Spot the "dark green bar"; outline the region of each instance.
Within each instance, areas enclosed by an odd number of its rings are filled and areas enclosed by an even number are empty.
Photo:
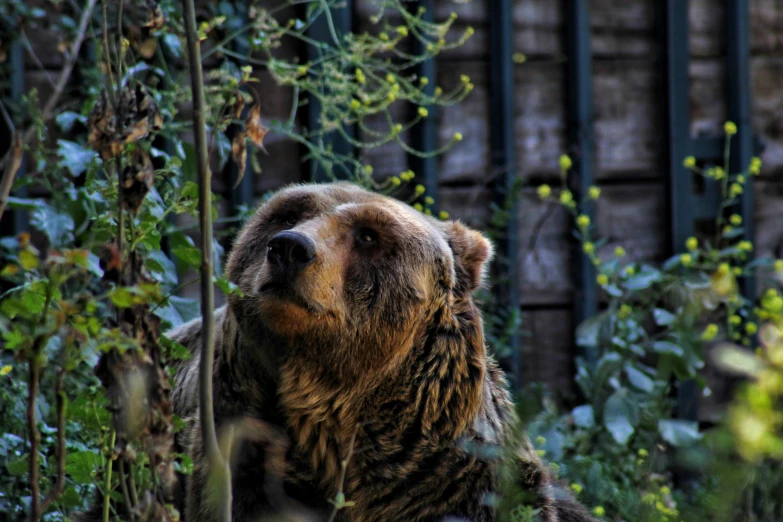
[[[727,41],[727,88],[728,102],[727,111],[729,119],[737,125],[737,134],[732,137],[731,146],[730,168],[732,173],[745,172],[753,154],[754,143],[752,131],[751,116],[750,64],[749,41],[749,9],[747,0],[726,0]],[[754,242],[754,217],[752,176],[748,176],[740,202],[740,212],[743,219],[744,239]],[[755,280],[751,277],[744,277],[741,282],[742,295],[751,300],[755,299]]]
[[[490,99],[492,180],[495,202],[503,209],[508,201],[513,202],[509,212],[505,233],[498,239],[498,273],[501,283],[497,289],[500,302],[510,310],[520,310],[519,255],[520,246],[516,198],[512,192],[516,187],[516,160],[514,148],[514,82],[512,8],[512,0],[490,0]],[[511,370],[517,388],[521,386],[522,368],[520,335],[516,332],[509,340],[512,355]]]
[[[668,132],[668,149],[670,184],[671,252],[675,253],[683,249],[687,238],[693,234],[693,209],[692,174],[683,164],[684,158],[690,154],[690,120],[688,66],[689,62],[688,25],[688,0],[666,0],[666,69]],[[694,380],[682,382],[678,391],[678,416],[683,419],[696,420],[698,416],[698,387]]]
[[[594,122],[591,55],[591,32],[588,0],[568,0],[566,4],[567,50],[568,125],[571,150],[573,151],[573,168],[578,178],[577,194],[582,200],[594,181],[595,143],[593,126]],[[578,294],[575,303],[575,318],[578,323],[597,314],[597,288],[595,268],[590,260],[578,249],[577,282]],[[591,201],[585,201],[581,210],[594,221],[594,207]],[[594,362],[597,358],[596,348],[587,348],[584,355],[589,362]]]
[[[433,156],[423,158],[413,154],[408,154],[408,161],[409,167],[422,182],[426,189],[426,194],[434,198],[435,203],[429,207],[436,215],[438,208],[438,195],[439,191],[437,159]],[[436,106],[427,107],[429,113],[427,117],[411,128],[411,143],[414,149],[426,152],[432,152],[438,148],[437,120]],[[436,64],[434,58],[418,64],[416,68],[416,75],[421,78],[427,78],[427,85],[423,87],[424,93],[433,97],[436,84]],[[435,8],[433,0],[423,0],[417,3],[426,9],[421,19],[432,23]],[[424,53],[424,45],[419,39],[413,38],[413,55]],[[412,107],[413,111],[418,111],[418,107]]]
[[[352,0],[346,0],[344,7],[330,9],[334,29],[339,39],[352,29]],[[307,30],[307,37],[319,42],[329,42],[330,46],[334,44],[328,21],[329,13],[321,13]],[[353,146],[343,137],[334,131],[324,138],[324,143],[330,145],[335,154],[339,155],[350,156],[354,154]],[[321,128],[321,103],[315,96],[310,96],[308,102],[307,118],[308,130],[316,130]],[[310,160],[310,180],[319,182],[330,181],[331,177],[317,162]],[[320,58],[320,51],[315,46],[307,45],[307,58],[311,62]],[[338,168],[333,171],[337,179],[344,179],[349,176],[343,169]],[[345,129],[348,135],[354,138],[355,130],[352,126]]]

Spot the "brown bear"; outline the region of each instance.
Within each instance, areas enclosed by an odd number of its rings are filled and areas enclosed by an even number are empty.
[[[337,511],[336,520],[356,522],[384,521],[495,520],[502,460],[493,449],[510,440],[513,413],[503,374],[486,350],[480,313],[471,294],[481,284],[493,247],[483,235],[455,221],[437,221],[398,201],[346,183],[292,186],[277,193],[252,216],[236,239],[227,266],[227,275],[245,295],[230,295],[226,306],[216,311],[216,357],[213,370],[215,420],[219,433],[235,419],[257,419],[283,432],[288,443],[281,489],[270,488],[269,445],[250,436],[232,458],[234,520],[257,520],[284,509],[282,497],[324,521],[334,511],[329,501],[340,493],[353,505]],[[190,522],[217,520],[210,501],[206,462],[198,419],[198,375],[201,323],[197,319],[170,332],[169,337],[187,346],[194,355],[177,369],[173,399],[175,411],[188,424],[177,443],[194,461],[193,475],[184,478],[183,520]],[[529,445],[523,443],[513,452],[520,484],[534,493],[540,521],[591,520],[584,510],[557,487]]]

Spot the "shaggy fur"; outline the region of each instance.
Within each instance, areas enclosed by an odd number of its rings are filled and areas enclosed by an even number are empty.
[[[356,504],[339,512],[337,519],[347,522],[394,521],[495,520],[491,496],[499,490],[500,461],[494,449],[508,440],[514,415],[503,375],[485,349],[481,316],[470,295],[480,284],[493,248],[481,234],[458,223],[436,221],[395,200],[342,184],[293,186],[278,193],[255,213],[238,236],[227,266],[228,277],[244,291],[244,297],[230,296],[227,306],[217,310],[217,337],[214,370],[214,407],[219,434],[236,419],[257,419],[283,434],[288,446],[282,489],[274,489],[273,469],[269,464],[269,433],[259,435],[246,426],[233,457],[234,520],[256,520],[276,513],[325,520],[341,483],[341,463],[352,451],[342,484],[345,499]],[[189,424],[176,442],[194,461],[194,475],[183,478],[183,519],[188,522],[215,521],[208,499],[208,479],[198,419],[198,374],[201,327],[198,319],[168,334],[191,350],[194,357],[178,366],[173,401],[176,412]],[[556,487],[528,444],[513,451],[522,485],[535,493],[541,521],[590,521],[589,516]],[[294,277],[283,280],[266,257],[270,239],[284,229],[301,233],[315,244],[315,260]]]

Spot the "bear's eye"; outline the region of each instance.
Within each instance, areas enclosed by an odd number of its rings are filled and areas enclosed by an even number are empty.
[[[364,246],[371,246],[376,244],[378,240],[378,236],[377,232],[372,229],[365,227],[360,227],[356,232],[356,241],[359,245]]]
[[[279,216],[275,220],[277,222],[291,227],[295,226],[298,222],[299,218],[297,214],[292,212],[288,212]]]

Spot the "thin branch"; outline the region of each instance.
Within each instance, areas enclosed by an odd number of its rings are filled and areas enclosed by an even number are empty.
[[[107,463],[106,468],[106,475],[104,485],[104,496],[103,503],[102,522],[109,522],[110,501],[110,497],[112,478],[113,459],[111,454],[106,456]],[[113,448],[115,443],[116,431],[112,430],[110,447],[110,452],[113,452]]]
[[[87,0],[87,5],[83,11],[79,24],[77,35],[74,41],[72,50],[66,61],[54,90],[51,96],[44,107],[41,118],[43,122],[48,121],[62,94],[69,80],[78,57],[80,49],[86,35],[92,13],[98,0]],[[23,145],[29,144],[35,132],[35,127],[33,124],[25,133],[22,140]]]
[[[42,361],[40,355],[49,338],[45,335],[40,335],[35,338],[28,361],[29,374],[28,387],[28,399],[26,415],[30,440],[30,453],[28,461],[28,471],[31,496],[30,521],[38,522],[42,511],[39,496],[40,492],[39,479],[39,450],[41,437],[36,418],[36,406],[39,387]],[[52,298],[51,279],[46,288],[46,294],[44,306],[36,325],[35,331],[45,324]]]
[[[49,84],[54,88],[56,88],[56,84],[50,75],[49,72],[40,60],[30,42],[23,28],[20,32],[20,35],[23,43],[29,54],[33,59],[38,67],[44,74]]]
[[[130,496],[128,491],[127,478],[124,463],[124,457],[120,454],[119,459],[118,476],[121,488],[123,500],[130,520],[135,520],[133,508],[134,506],[131,502]]]
[[[65,414],[66,396],[63,388],[64,368],[57,373],[56,384],[56,407],[57,429],[57,478],[54,488],[47,495],[41,504],[41,513],[45,513],[49,506],[61,496],[64,490],[65,484],[66,450],[65,423]]]
[[[37,356],[37,347],[40,337],[36,341],[33,349],[33,353],[28,362],[29,373],[28,384],[28,400],[26,418],[28,426],[30,442],[29,467],[29,480],[31,496],[30,519],[33,522],[37,522],[40,518],[39,489],[39,466],[38,457],[39,452],[40,438],[35,411],[40,379],[40,362]]]
[[[199,212],[201,252],[201,268],[202,350],[200,364],[200,421],[202,437],[211,473],[222,480],[221,489],[216,496],[221,504],[217,510],[219,521],[231,522],[232,498],[230,468],[221,453],[218,444],[214,419],[212,375],[213,370],[215,326],[214,313],[214,291],[212,281],[213,270],[212,261],[211,178],[208,162],[208,146],[206,134],[205,107],[206,108],[200,46],[197,32],[194,0],[183,0],[185,22],[193,99],[193,129],[195,137],[196,162],[199,187]]]
[[[12,144],[3,160],[5,166],[0,183],[0,219],[1,219],[10,195],[15,177],[21,165],[23,157],[23,146],[18,133],[14,131]]]
[[[334,504],[334,508],[327,522],[333,522],[335,519],[339,510],[353,505],[351,501],[346,502],[344,498],[344,483],[348,464],[353,456],[354,450],[355,442],[360,426],[358,423],[350,440],[347,456],[341,462],[341,473],[338,484],[338,491],[337,496],[338,500]]]

